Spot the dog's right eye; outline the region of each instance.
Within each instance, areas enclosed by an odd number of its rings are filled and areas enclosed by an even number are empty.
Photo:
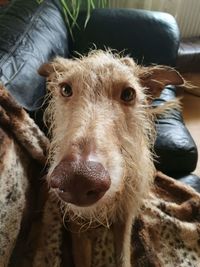
[[[63,84],[60,86],[61,90],[61,95],[65,97],[71,97],[73,93],[72,88],[69,84]]]
[[[132,102],[135,98],[136,94],[135,90],[131,87],[126,87],[128,88],[125,88],[122,92],[120,97],[122,101],[123,100],[125,102]]]

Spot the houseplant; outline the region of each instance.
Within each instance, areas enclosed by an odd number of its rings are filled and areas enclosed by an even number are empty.
[[[75,26],[79,27],[77,23],[77,20],[80,10],[86,10],[85,25],[83,26],[86,26],[90,17],[90,16],[92,9],[97,8],[108,6],[109,2],[109,0],[59,0],[62,6],[66,21],[67,24],[70,31],[71,35],[73,35],[72,32],[73,27]],[[45,0],[37,0],[37,1],[39,4],[43,2]]]

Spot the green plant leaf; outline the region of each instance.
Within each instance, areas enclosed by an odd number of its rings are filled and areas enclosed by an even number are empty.
[[[84,25],[84,29],[87,25],[88,21],[89,21],[92,10],[96,8],[97,7],[105,7],[109,5],[109,0],[64,0],[59,0],[62,6],[64,15],[66,22],[67,25],[71,35],[73,38],[73,34],[72,31],[75,26],[79,28],[80,28],[78,24],[77,25],[77,21],[81,8],[83,8],[84,4],[86,5],[86,16]],[[40,4],[45,1],[43,0],[36,0],[38,4]]]

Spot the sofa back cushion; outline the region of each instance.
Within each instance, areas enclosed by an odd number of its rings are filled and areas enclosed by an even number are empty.
[[[61,12],[59,4],[59,1],[45,0],[40,4],[35,0],[16,0],[3,12],[0,15],[0,80],[8,89],[18,102],[20,104],[29,111],[37,109],[41,105],[43,97],[45,94],[45,80],[37,74],[37,70],[41,64],[58,55],[66,57],[68,54],[68,31]]]
[[[124,54],[128,54],[140,63],[147,65],[153,63],[167,65],[175,65],[179,43],[179,31],[175,18],[166,13],[131,9],[94,9],[86,28],[84,28],[84,23],[86,15],[85,11],[81,12],[77,23],[81,29],[75,28],[74,35],[74,40],[71,44],[71,50],[82,53],[86,53],[92,48],[96,47],[100,49],[105,49],[105,47],[109,47],[118,51],[124,51]]]

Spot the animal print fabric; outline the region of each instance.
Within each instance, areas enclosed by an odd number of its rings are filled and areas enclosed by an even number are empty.
[[[132,238],[132,266],[137,267],[200,267],[200,195],[190,188],[177,181],[158,172],[149,198],[145,200],[140,213],[133,223]],[[108,229],[103,226],[98,228],[88,230],[88,237],[91,238],[92,246],[92,263],[91,267],[115,267],[115,255],[112,228]],[[41,251],[43,252],[43,259],[48,258],[52,260],[46,265],[44,263],[37,265],[37,260],[34,266],[55,266],[61,260],[63,251],[58,250],[58,243],[61,247],[62,238],[57,239],[57,247],[52,242],[52,237],[46,235],[44,227],[44,232],[40,239],[46,244],[45,248],[39,251],[41,261]],[[51,221],[44,219],[43,223],[47,225],[51,224],[52,229],[46,228],[48,233],[52,233],[56,241],[55,229],[57,228],[57,237],[61,235],[62,216],[58,216],[58,208],[55,209],[56,202],[54,196],[50,195],[49,201],[47,201],[45,214],[52,210]],[[66,261],[66,266],[74,266],[67,263]],[[48,207],[51,202],[52,208]],[[51,249],[54,245],[54,250]]]
[[[46,158],[46,150],[48,146],[48,140],[35,124],[25,111],[14,101],[4,87],[0,85],[0,266],[4,267],[8,266],[13,250],[15,247],[27,209],[27,195],[30,186],[31,180],[39,178],[39,169],[43,168]]]
[[[154,187],[150,196],[149,199],[145,200],[140,213],[133,226],[132,243],[133,255],[132,253],[133,266],[136,267],[156,266],[169,267],[177,266],[178,267],[200,267],[200,195],[188,187],[160,173],[159,172],[155,180]]]
[[[27,205],[27,191],[30,184],[31,175],[35,175],[34,179],[38,179],[40,172],[34,171],[36,162],[44,167],[48,144],[48,140],[29,117],[26,112],[15,103],[4,88],[0,87],[0,195],[0,267],[8,267],[69,267],[73,266],[72,260],[69,221],[64,219],[57,199],[52,192],[48,192],[43,209],[37,212],[38,216],[36,220],[30,222],[31,226],[23,239],[21,252],[17,255],[20,236],[24,226],[23,222]],[[192,189],[173,179],[158,172],[148,198],[145,199],[138,216],[133,222],[132,235],[132,267],[200,267],[200,195]],[[92,242],[92,267],[115,267],[115,254],[113,242],[112,225],[110,229],[103,227],[104,226],[88,230],[88,236]],[[44,192],[38,188],[35,198],[39,200]]]

